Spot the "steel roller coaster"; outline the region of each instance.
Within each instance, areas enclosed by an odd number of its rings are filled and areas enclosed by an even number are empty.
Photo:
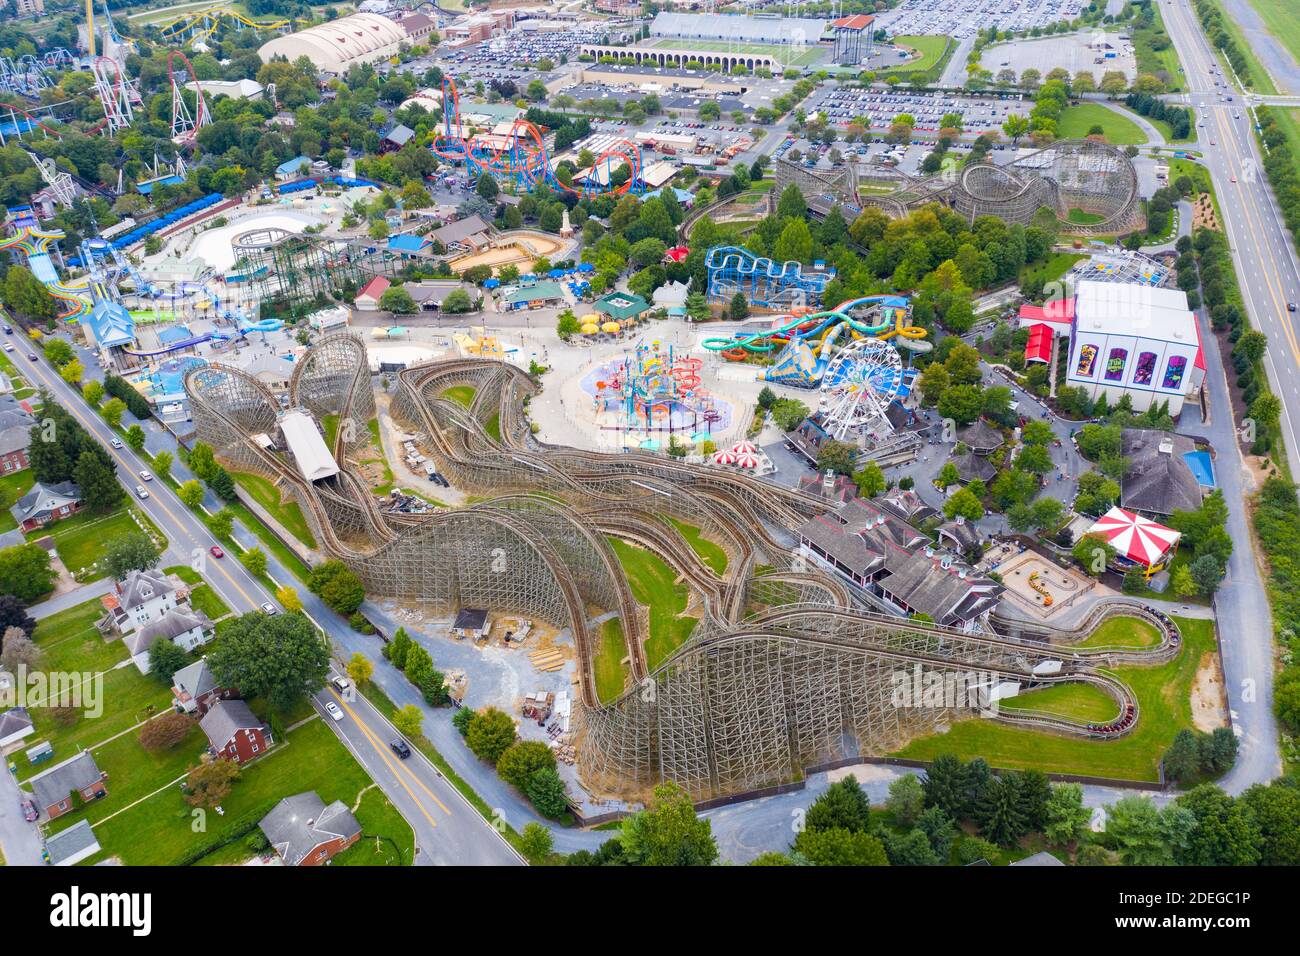
[[[506,134],[472,133],[462,123],[458,91],[452,77],[444,75],[441,88],[443,124],[430,146],[432,153],[447,162],[464,165],[472,179],[486,172],[500,183],[507,183],[529,191],[543,184],[557,190],[580,196],[640,194],[646,188],[642,179],[643,165],[640,145],[625,139],[618,139],[600,152],[579,186],[564,182],[556,177],[542,131],[530,121],[517,117]],[[626,164],[629,174],[625,181],[615,184],[616,175]]]
[[[341,471],[315,483],[302,477],[289,452],[259,436],[274,436],[281,403],[261,382],[218,363],[189,372],[185,380],[198,439],[210,443],[226,466],[269,478],[299,503],[325,554],[348,563],[373,596],[418,603],[447,614],[465,605],[536,616],[568,631],[576,646],[581,705],[576,720],[579,772],[591,792],[641,798],[660,780],[673,779],[700,800],[796,780],[808,767],[894,748],[972,711],[956,705],[903,707],[896,694],[900,671],[933,681],[957,681],[976,671],[988,682],[1034,688],[1069,682],[1089,684],[1114,701],[1116,718],[1101,726],[1030,710],[999,710],[995,719],[1049,731],[1104,740],[1128,734],[1139,718],[1137,699],[1124,684],[1100,669],[1118,662],[1157,663],[1178,653],[1178,630],[1133,601],[1101,606],[1077,633],[967,633],[871,612],[841,580],[813,567],[793,549],[792,528],[827,509],[823,500],[752,478],[645,453],[606,454],[541,443],[532,433],[524,404],[538,389],[521,369],[489,359],[458,359],[418,365],[400,372],[390,412],[398,424],[414,433],[442,472],[463,489],[495,496],[467,507],[420,515],[384,512],[349,460],[367,441],[375,401],[364,343],[350,332],[326,336],[304,355],[290,383],[290,406],[340,418],[333,449]],[[689,639],[658,662],[647,659],[648,611],[637,603],[609,538],[621,539],[657,553],[688,584],[702,609]],[[1164,637],[1158,647],[1142,649],[1071,647],[1115,612],[1151,619]],[[673,522],[690,522],[729,554],[726,570],[718,575],[700,559]],[[611,700],[599,697],[594,662],[607,652],[626,658],[625,689]],[[625,644],[617,653],[602,648],[592,618],[605,611],[619,615]],[[468,408],[445,394],[459,385],[475,390]]]

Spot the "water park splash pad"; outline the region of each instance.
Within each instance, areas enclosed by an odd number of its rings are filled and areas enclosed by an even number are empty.
[[[152,371],[138,377],[134,383],[149,400],[158,401],[171,398],[178,400],[184,397],[183,378],[191,369],[208,365],[207,361],[194,355],[163,360]]]
[[[663,347],[658,341],[637,346],[634,351],[599,365],[582,377],[581,388],[591,399],[599,428],[657,435],[683,435],[692,441],[709,439],[714,433],[724,433],[732,423],[732,405],[716,397],[703,387],[701,379],[702,359],[681,354],[671,345]]]

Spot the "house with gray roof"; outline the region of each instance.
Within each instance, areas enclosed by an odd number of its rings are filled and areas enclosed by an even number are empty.
[[[51,820],[73,810],[73,794],[79,795],[84,802],[105,796],[107,792],[104,782],[106,775],[101,772],[89,751],[82,751],[75,756],[32,777],[28,782],[32,789],[34,802],[38,809]]]
[[[31,424],[16,424],[8,427],[0,428],[0,474],[8,474],[28,468],[27,450],[31,442]]]
[[[45,849],[50,864],[56,866],[72,866],[99,851],[101,848],[89,823],[85,820],[80,820],[68,828],[48,837],[45,843]]]
[[[81,506],[80,488],[71,481],[59,483],[43,484],[38,482],[9,509],[19,527],[24,531],[30,532],[75,513]]]
[[[938,625],[969,631],[983,630],[982,623],[999,602],[1004,587],[991,579],[977,575],[971,568],[948,554],[927,547],[920,551],[908,551],[891,545],[886,555],[887,572],[878,579],[877,586],[880,594],[900,609],[911,615],[923,615]]]
[[[987,483],[997,475],[997,468],[984,457],[972,451],[959,455],[951,457],[950,461],[955,465],[962,484],[968,484],[973,481],[978,480]]]
[[[216,702],[200,721],[200,727],[208,737],[212,750],[217,757],[243,763],[262,755],[274,744],[270,727],[263,723],[242,700],[233,699]]]
[[[458,220],[433,231],[429,236],[438,242],[448,251],[478,251],[488,245],[492,238],[492,227],[478,215],[472,215],[463,219]]]
[[[1196,451],[1195,441],[1185,436],[1152,429],[1124,429],[1121,434],[1122,443],[1121,454],[1129,463],[1121,484],[1121,506],[1126,510],[1156,515],[1167,516],[1181,510],[1195,510],[1202,502],[1201,487],[1185,456]]]
[[[239,696],[234,689],[220,686],[204,658],[175,672],[173,676],[173,705],[177,710],[185,713],[203,715],[220,700],[229,699]]]
[[[157,640],[168,640],[189,653],[210,641],[216,632],[213,623],[203,612],[192,609],[186,604],[165,610],[159,617],[144,624],[123,638],[123,642],[133,662],[142,674],[147,674],[151,671],[150,650]]]
[[[282,799],[259,823],[260,828],[285,864],[291,866],[314,866],[327,864],[332,857],[356,843],[361,833],[360,823],[341,800],[326,805],[316,792],[310,791]]]
[[[130,634],[149,622],[158,620],[167,612],[182,604],[189,593],[158,569],[131,570],[122,581],[116,583],[114,590],[100,598],[106,614],[99,624],[102,631],[115,631],[123,635]]]
[[[25,738],[33,733],[33,722],[27,709],[23,707],[13,707],[0,714],[0,753],[13,746],[20,744]]]

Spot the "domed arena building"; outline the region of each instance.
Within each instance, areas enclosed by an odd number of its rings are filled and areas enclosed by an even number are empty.
[[[378,14],[358,13],[270,40],[259,48],[259,55],[265,63],[280,55],[292,62],[302,56],[308,57],[319,70],[337,74],[345,73],[353,65],[369,63],[396,55],[402,43],[408,42],[407,30],[399,23]]]

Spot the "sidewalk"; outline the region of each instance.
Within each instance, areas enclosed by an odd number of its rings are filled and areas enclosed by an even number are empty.
[[[28,608],[28,612],[33,618],[40,620],[67,609],[98,598],[110,592],[114,586],[114,581],[110,576],[100,580],[86,584]]]

